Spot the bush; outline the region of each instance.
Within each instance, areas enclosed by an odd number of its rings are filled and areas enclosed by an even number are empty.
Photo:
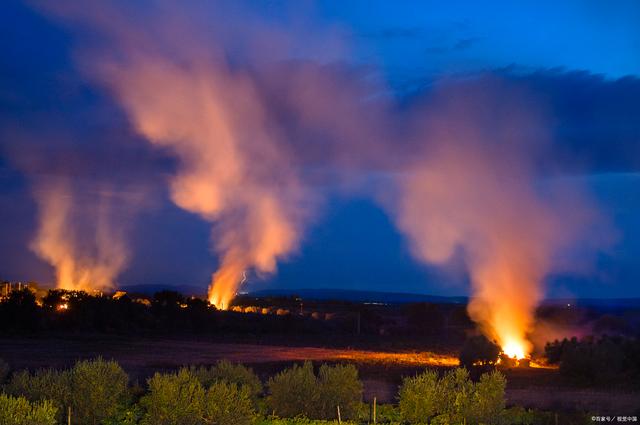
[[[301,366],[295,365],[291,368],[283,371],[268,381],[270,395],[267,401],[269,406],[275,414],[284,417],[303,416],[316,419],[335,419],[337,415],[337,406],[340,406],[342,418],[353,418],[357,415],[362,396],[362,384],[359,380],[357,370],[353,365],[344,366],[340,365],[335,366],[321,365],[317,379],[314,374],[312,362],[306,362]]]
[[[77,362],[71,371],[71,397],[72,419],[83,424],[97,424],[113,416],[125,406],[129,398],[128,389],[128,374],[114,361],[105,361],[101,358]]]
[[[201,383],[206,389],[218,380],[230,384],[235,384],[245,389],[249,395],[254,404],[257,402],[258,396],[262,393],[263,389],[261,381],[251,369],[241,364],[235,364],[225,360],[221,360],[214,366],[210,368],[202,367],[191,367],[190,371]]]
[[[473,400],[475,388],[473,382],[470,380],[468,371],[463,368],[458,368],[446,373],[438,383],[438,391],[441,401],[440,414],[448,421],[452,423],[461,423],[471,416],[474,409]]]
[[[308,361],[301,366],[296,364],[291,368],[285,370],[270,378],[268,384],[270,395],[268,399],[268,405],[273,412],[279,416],[286,417],[305,416],[312,417],[319,394],[313,369],[312,363]]]
[[[506,380],[503,374],[497,371],[481,375],[479,382],[475,386],[474,402],[472,407],[473,411],[473,415],[478,423],[489,424],[493,424],[497,423],[501,413],[505,408],[505,396]]]
[[[356,417],[362,398],[363,387],[358,377],[358,372],[354,365],[337,365],[332,367],[324,364],[319,369],[317,381],[318,381],[319,398],[317,417],[327,419],[336,417],[338,405],[340,407],[341,417],[348,419]]]
[[[149,393],[141,398],[140,404],[146,411],[141,424],[154,425],[196,425],[202,423],[205,394],[203,387],[195,376],[186,369],[182,369],[175,374],[156,374],[148,380]]]
[[[247,387],[239,387],[234,383],[228,383],[221,381],[217,381],[212,384],[207,391],[204,402],[204,412],[205,422],[209,424],[222,425],[249,425],[253,422],[253,418],[255,413],[251,399]]]
[[[0,394],[0,425],[55,425],[56,421],[55,417],[57,410],[55,406],[50,401],[35,402],[31,403],[23,397],[12,397],[5,394]]]
[[[464,369],[457,369],[449,372],[439,379],[436,372],[428,370],[414,377],[405,378],[399,392],[399,407],[402,420],[411,423],[449,424],[453,423],[486,424],[498,423],[505,406],[504,395],[506,380],[500,372],[494,372],[482,375],[479,382],[475,384],[470,380],[468,372]]]
[[[470,369],[475,366],[479,366],[486,367],[495,365],[501,352],[501,348],[499,346],[482,335],[478,335],[467,339],[464,344],[459,355],[460,365],[468,369]]]
[[[57,411],[57,418],[61,423],[65,411],[71,400],[71,373],[68,371],[58,371],[54,369],[39,369],[32,376],[27,370],[14,373],[5,389],[7,393],[17,396],[23,396],[32,401],[40,401],[49,400],[55,407]]]
[[[427,370],[421,374],[411,377],[404,378],[403,383],[399,392],[399,406],[401,414],[402,420],[412,423],[417,423],[426,422],[437,413],[441,395],[438,392],[438,376],[435,371]]]

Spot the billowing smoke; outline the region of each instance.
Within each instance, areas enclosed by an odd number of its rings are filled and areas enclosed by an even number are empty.
[[[483,90],[470,90],[473,84],[423,96],[438,99],[423,108],[407,101],[398,115],[379,101],[385,91],[362,83],[361,76],[339,75],[329,67],[308,65],[297,53],[301,47],[323,45],[306,41],[276,66],[264,58],[295,47],[297,34],[273,34],[248,15],[247,31],[229,30],[222,19],[212,20],[181,16],[181,10],[161,1],[139,21],[109,8],[82,8],[72,5],[57,13],[77,19],[104,38],[97,48],[79,55],[89,72],[112,90],[138,132],[153,144],[173,154],[179,163],[168,184],[173,203],[211,222],[213,247],[219,258],[219,268],[213,273],[209,294],[210,301],[220,308],[228,307],[247,269],[262,274],[275,272],[278,261],[296,250],[318,197],[308,178],[319,170],[331,170],[339,183],[353,190],[353,175],[397,175],[394,195],[383,195],[418,259],[440,264],[461,255],[468,268],[474,294],[468,312],[487,335],[498,341],[507,353],[520,357],[531,350],[526,336],[533,323],[534,311],[543,295],[543,279],[554,269],[557,254],[574,240],[590,219],[591,206],[580,196],[543,192],[539,170],[546,145],[545,124],[524,96],[482,83]],[[195,33],[194,27],[204,22],[216,32]],[[415,123],[406,126],[402,115],[413,115]]]
[[[71,290],[100,291],[113,289],[116,284],[116,279],[127,263],[129,253],[122,224],[113,224],[113,197],[107,192],[94,193],[89,200],[81,198],[74,191],[71,184],[64,179],[52,178],[50,183],[38,182],[34,192],[38,207],[39,220],[37,234],[31,245],[31,249],[41,258],[49,263],[55,270],[57,288]]]
[[[153,143],[170,148],[180,160],[179,171],[170,181],[171,198],[177,205],[214,223],[214,248],[220,258],[219,268],[213,275],[209,293],[210,302],[221,308],[226,308],[236,292],[244,271],[251,268],[260,273],[275,272],[277,260],[296,248],[305,216],[305,203],[308,199],[286,151],[276,144],[277,129],[270,126],[264,109],[249,80],[241,75],[233,75],[222,63],[194,63],[180,66],[160,57],[144,57],[110,71],[109,77],[139,132]]]
[[[548,146],[545,131],[546,126],[531,106],[523,103],[521,94],[486,80],[479,91],[472,82],[456,89],[443,89],[426,111],[418,114],[416,157],[398,179],[396,203],[393,207],[399,227],[409,238],[414,255],[425,262],[441,264],[461,256],[467,265],[472,288],[472,297],[468,306],[469,315],[487,336],[498,342],[508,355],[520,358],[530,353],[532,347],[526,336],[534,324],[534,312],[544,293],[543,281],[557,264],[554,259],[567,244],[572,242],[589,218],[591,207],[586,200],[576,196],[560,196],[543,190],[542,178],[536,173],[541,155]]]

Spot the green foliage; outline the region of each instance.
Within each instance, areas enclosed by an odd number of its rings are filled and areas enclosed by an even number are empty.
[[[195,376],[186,369],[182,369],[176,373],[170,374],[156,374],[148,380],[149,393],[141,398],[140,404],[146,412],[141,424],[150,425],[196,425],[202,423],[205,394],[204,388]]]
[[[354,365],[342,365],[330,366],[323,364],[319,370],[317,380],[318,392],[319,390],[317,417],[326,419],[331,418],[335,418],[336,414],[337,406],[340,406],[341,417],[347,419],[356,417],[362,398],[363,387],[361,382],[358,377],[358,372]]]
[[[0,425],[55,425],[56,421],[55,417],[57,410],[55,406],[50,401],[34,402],[30,402],[23,397],[14,397],[4,394],[0,394]]]
[[[460,365],[469,369],[475,366],[481,366],[485,367],[495,365],[499,357],[501,350],[499,346],[482,335],[477,335],[467,339],[464,344],[459,355]]]
[[[546,419],[541,414],[529,409],[525,409],[521,407],[513,407],[503,411],[500,417],[500,423],[507,425],[533,425],[541,423],[541,419]]]
[[[316,420],[304,418],[267,418],[259,420],[254,425],[337,425],[339,421],[335,420],[328,421],[322,420]],[[348,425],[355,424],[354,422],[348,422],[342,421],[342,424]]]
[[[128,376],[115,361],[103,361],[100,357],[96,360],[80,361],[70,370],[60,371],[53,369],[39,369],[32,375],[27,371],[22,371],[15,373],[6,388],[7,392],[16,396],[21,395],[32,401],[50,400],[58,410],[58,420],[62,421],[66,414],[67,408],[71,407],[73,420],[83,424],[97,424],[115,414],[128,400]]]
[[[120,409],[117,413],[110,418],[103,421],[103,425],[138,425],[143,417],[144,413],[141,407],[137,404],[133,404],[125,408]]]
[[[470,418],[475,406],[473,405],[474,385],[470,379],[468,371],[463,368],[457,368],[446,373],[438,383],[438,391],[440,398],[440,413],[449,421],[453,423],[460,422],[464,422],[465,418]]]
[[[71,371],[58,371],[54,369],[40,369],[31,374],[27,370],[14,373],[5,389],[10,394],[17,396],[23,396],[32,401],[39,401],[50,400],[58,411],[57,420],[62,421],[65,408],[69,405],[71,398]]]
[[[221,381],[216,381],[207,390],[204,402],[204,415],[206,423],[218,425],[250,425],[253,421],[255,413],[252,402],[247,387],[239,387],[234,383],[228,383]]]
[[[352,365],[345,366],[341,365],[332,366],[322,365],[316,378],[311,362],[305,362],[302,366],[296,365],[281,372],[269,380],[268,384],[270,395],[267,401],[269,408],[279,416],[284,417],[290,417],[301,416],[318,419],[334,419],[337,415],[337,407],[340,406],[342,418],[353,418],[357,416],[362,396],[362,384],[358,377],[357,369]]]
[[[257,399],[263,390],[262,383],[255,373],[249,368],[241,364],[232,363],[226,360],[221,360],[214,366],[209,368],[203,367],[191,367],[190,371],[201,383],[206,389],[218,380],[230,384],[235,384],[245,389],[249,395],[253,403],[257,403]]]
[[[498,419],[505,406],[505,396],[506,380],[503,374],[497,371],[481,375],[479,382],[475,386],[475,391],[472,409],[474,417],[478,423],[487,424],[493,424],[498,423]]]
[[[71,398],[72,418],[79,423],[88,424],[99,424],[104,420],[113,416],[127,403],[129,397],[128,390],[128,374],[114,361],[106,361],[101,358],[77,362],[71,371]]]
[[[399,406],[403,420],[413,423],[418,423],[425,422],[434,416],[438,411],[438,406],[441,396],[438,391],[438,376],[435,371],[427,370],[421,374],[411,377],[405,378],[399,392]]]
[[[499,423],[499,419],[505,407],[504,394],[506,382],[504,376],[498,372],[494,372],[482,375],[479,382],[475,384],[470,380],[468,372],[464,369],[451,370],[440,379],[436,372],[428,370],[414,377],[405,378],[399,392],[399,406],[401,418],[406,422],[413,423],[452,424],[462,423],[475,424],[479,423],[486,424]]]
[[[315,411],[315,406],[319,396],[312,363],[308,361],[301,366],[296,364],[292,367],[281,372],[269,379],[268,386],[270,394],[268,400],[268,404],[271,410],[280,417],[288,417],[303,416],[312,417]]]

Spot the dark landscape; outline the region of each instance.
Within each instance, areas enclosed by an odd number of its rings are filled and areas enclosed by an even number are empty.
[[[640,408],[640,1],[522,1],[234,0],[4,0],[0,2],[0,425],[566,425],[639,422]]]

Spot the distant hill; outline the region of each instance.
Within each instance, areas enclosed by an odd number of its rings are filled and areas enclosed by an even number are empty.
[[[366,291],[333,289],[321,289],[303,288],[301,289],[269,289],[251,292],[246,295],[258,297],[279,296],[287,296],[296,295],[304,299],[313,300],[339,300],[363,303],[377,303],[398,304],[416,302],[451,303],[467,303],[468,297],[449,297],[410,293]]]
[[[339,300],[363,303],[376,303],[399,304],[417,302],[445,303],[464,304],[468,302],[469,297],[461,296],[454,296],[450,297],[411,293],[352,290],[346,290],[330,288],[286,288],[284,289],[268,289],[248,292],[246,295],[255,297],[284,296],[296,295],[304,299],[313,300]],[[581,298],[577,299],[561,298],[547,299],[542,302],[543,305],[564,305],[588,307],[594,307],[604,309],[631,308],[640,308],[640,298]],[[150,295],[162,290],[173,290],[188,296],[197,296],[202,297],[206,295],[206,288],[188,285],[181,286],[161,285],[127,285],[119,288],[131,293],[140,293]]]
[[[152,295],[157,292],[164,290],[176,291],[187,296],[195,296],[202,297],[206,295],[206,288],[195,286],[186,285],[178,286],[149,284],[149,285],[142,284],[140,285],[126,285],[118,288],[129,293],[136,293],[148,295]]]

